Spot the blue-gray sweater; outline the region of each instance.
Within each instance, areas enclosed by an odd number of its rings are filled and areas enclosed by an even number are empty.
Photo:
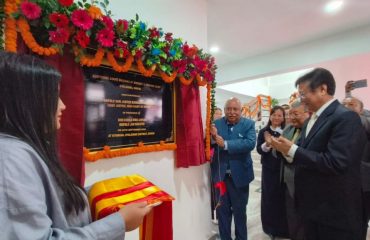
[[[79,214],[66,214],[63,203],[62,192],[58,186],[54,178],[46,165],[32,147],[14,137],[0,133],[0,239],[22,239],[20,240],[56,239],[60,240],[65,239],[71,240],[80,239],[99,240],[120,239],[124,239],[125,231],[124,221],[118,212],[95,222],[91,222],[91,217],[89,207]]]

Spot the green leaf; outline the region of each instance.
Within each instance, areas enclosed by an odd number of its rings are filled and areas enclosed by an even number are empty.
[[[108,6],[109,4],[109,0],[104,0],[105,5]]]
[[[86,0],[81,0],[84,2],[82,3],[86,3],[88,1]]]
[[[49,21],[45,21],[44,24],[45,28],[48,29],[50,28],[50,24],[51,25]]]
[[[91,4],[87,3],[86,4],[85,2],[84,7],[87,9],[91,7]]]
[[[106,5],[102,2],[99,3],[102,8],[105,9],[106,9]]]
[[[83,6],[82,2],[78,2],[78,6],[81,8],[83,8]]]
[[[137,22],[138,20],[139,22],[139,17],[137,13],[135,18]]]

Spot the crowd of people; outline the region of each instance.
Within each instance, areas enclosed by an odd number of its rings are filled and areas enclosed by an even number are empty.
[[[327,69],[317,68],[301,77],[295,83],[300,97],[287,106],[276,106],[271,109],[269,120],[266,126],[258,132],[256,148],[261,157],[262,171],[261,217],[263,231],[272,238],[288,238],[294,240],[365,240],[368,228],[370,203],[370,146],[370,115],[359,98],[351,96],[352,81],[346,83],[346,97],[341,103],[334,98],[336,83],[332,74]],[[220,202],[216,207],[221,240],[231,240],[231,221],[234,216],[236,240],[247,240],[245,206],[248,201],[248,185],[254,178],[251,155],[256,139],[254,128],[254,122],[241,116],[242,105],[238,99],[232,98],[225,103],[225,116],[214,121],[211,133],[215,150],[211,165],[213,183],[219,183],[222,179],[226,185],[226,192],[220,193],[219,189],[214,190]]]

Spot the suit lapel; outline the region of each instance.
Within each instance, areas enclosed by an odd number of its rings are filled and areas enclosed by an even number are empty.
[[[318,118],[312,127],[308,135],[304,140],[303,138],[303,145],[306,146],[315,135],[318,131],[324,124],[329,116],[334,112],[339,104],[339,103],[336,99],[334,102],[330,104]],[[306,123],[305,128],[305,129],[303,137],[305,136],[305,133],[307,125]]]

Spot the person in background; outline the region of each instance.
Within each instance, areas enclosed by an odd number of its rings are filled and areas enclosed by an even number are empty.
[[[138,227],[141,223],[144,217],[152,209],[145,203],[138,203],[125,206],[120,211],[91,223],[90,209],[84,189],[75,182],[62,166],[58,158],[57,150],[56,135],[65,106],[59,97],[59,83],[61,75],[57,70],[35,57],[4,52],[0,52],[0,187],[0,230],[2,239],[67,239],[71,240],[90,239],[102,240],[113,239],[124,239],[125,233]]]
[[[291,123],[290,114],[289,116],[290,105],[286,104],[284,104],[280,106],[284,109],[285,115],[285,122],[287,128]]]
[[[218,219],[220,236],[222,240],[231,240],[231,225],[233,215],[234,217],[236,240],[247,240],[246,206],[248,202],[249,194],[249,184],[254,178],[251,154],[256,142],[255,126],[254,121],[241,117],[242,106],[240,100],[236,98],[230,98],[225,104],[224,112],[225,116],[215,121],[211,131],[213,141],[217,144],[213,161],[211,163],[211,167],[212,179],[214,184],[219,184],[223,183],[226,187],[226,192],[222,194],[221,189],[217,189],[217,193],[219,201],[216,211]]]
[[[364,155],[362,159],[361,166],[362,187],[363,195],[364,218],[363,231],[363,239],[366,239],[366,236],[368,227],[368,223],[370,219],[370,119],[364,115],[363,103],[358,98],[352,97],[348,97],[343,100],[342,104],[349,109],[355,112],[360,116],[363,127],[366,132],[367,138],[366,151],[365,149]]]
[[[303,221],[305,240],[329,239],[342,240],[362,240],[363,213],[362,208],[360,164],[366,141],[366,137],[358,115],[342,106],[334,97],[336,84],[333,76],[327,69],[317,68],[297,79],[296,84],[302,101],[312,113],[308,123],[304,125],[300,139],[297,144],[281,136],[277,138],[272,137],[272,146],[286,156],[287,161],[295,166],[295,194],[298,211]]]
[[[223,115],[222,110],[221,108],[216,107],[214,111],[213,118],[214,121],[218,119],[222,118]]]
[[[345,87],[345,99],[351,99],[353,97],[352,94],[352,90],[354,90],[353,83],[356,81],[347,81]],[[363,115],[368,118],[370,118],[370,111],[366,109],[364,109],[362,111],[362,115]],[[363,109],[363,104],[362,103],[362,107]]]
[[[289,230],[289,235],[291,240],[304,240],[304,234],[303,223],[301,218],[298,214],[294,195],[295,189],[294,181],[295,175],[295,166],[287,163],[284,158],[283,180],[286,186],[285,191],[285,198],[287,217],[288,224]],[[290,127],[284,129],[283,136],[288,139],[294,143],[298,142],[301,135],[302,128],[304,124],[309,117],[309,113],[305,105],[298,99],[291,104],[290,115],[291,123]]]
[[[267,125],[259,131],[257,141],[257,152],[261,155],[262,171],[262,185],[261,208],[261,218],[263,231],[273,239],[276,237],[280,237],[285,238],[289,236],[286,216],[285,199],[285,190],[281,180],[281,165],[282,158],[280,154],[277,154],[276,150],[272,148],[270,138],[273,136],[277,137],[281,135],[285,126],[285,112],[283,108],[279,106],[274,106],[270,112],[270,117]]]

